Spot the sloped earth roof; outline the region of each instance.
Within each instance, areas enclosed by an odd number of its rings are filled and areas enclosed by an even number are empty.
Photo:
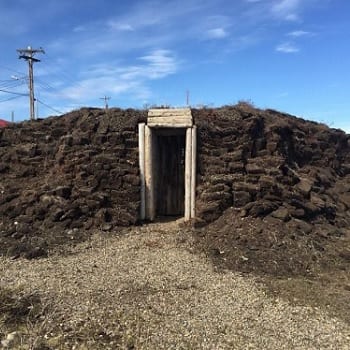
[[[205,250],[217,265],[235,270],[284,276],[297,275],[311,276],[316,273],[333,269],[345,271],[350,269],[350,136],[341,131],[271,110],[259,110],[245,104],[213,109],[192,110],[199,135],[197,209],[199,219],[182,229],[192,230],[198,250]],[[138,224],[138,194],[134,192],[138,185],[137,160],[137,123],[145,120],[148,112],[131,110],[110,110],[106,115],[103,110],[83,109],[60,117],[12,126],[0,132],[0,179],[2,221],[0,227],[0,253],[15,257],[24,256],[28,258],[44,256],[54,250],[64,253],[69,245],[86,239],[97,230],[118,232],[118,225],[128,226]],[[113,181],[113,187],[122,189],[116,194],[105,181]],[[112,161],[118,151],[118,163],[111,168],[108,164]],[[89,184],[82,188],[76,184],[83,180]],[[113,192],[117,199],[113,202],[108,201]]]

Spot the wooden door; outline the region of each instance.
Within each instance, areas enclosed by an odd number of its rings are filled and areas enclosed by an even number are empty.
[[[156,184],[157,215],[162,216],[183,216],[184,214],[185,177],[185,135],[172,135],[168,136],[158,135],[157,149],[158,157],[158,162],[156,171],[157,185]]]

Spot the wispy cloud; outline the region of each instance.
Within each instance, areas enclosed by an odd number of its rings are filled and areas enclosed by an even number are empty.
[[[243,50],[252,50],[274,40],[275,51],[288,54],[299,52],[299,38],[311,36],[311,32],[306,31],[307,27],[292,27],[288,21],[297,21],[298,26],[303,18],[303,9],[317,0],[243,0],[239,1],[219,0],[153,0],[131,1],[121,5],[117,2],[111,2],[107,11],[101,9],[97,0],[89,0],[82,9],[77,2],[66,0],[47,0],[43,6],[36,3],[28,5],[17,14],[16,6],[10,4],[1,8],[0,19],[4,30],[0,34],[0,38],[13,30],[26,33],[25,38],[37,35],[40,26],[40,40],[44,38],[44,42],[27,44],[44,47],[49,57],[56,59],[64,57],[65,61],[58,65],[52,64],[52,70],[41,76],[43,69],[48,70],[48,61],[43,57],[41,64],[36,65],[35,72],[37,78],[41,77],[56,90],[56,99],[59,92],[63,92],[66,101],[74,103],[88,103],[98,93],[121,96],[130,96],[130,101],[136,96],[148,96],[152,93],[153,81],[165,78],[180,72],[186,63],[186,69],[195,71],[198,63],[215,62],[226,64],[235,52]],[[33,9],[34,18],[26,16],[28,11]],[[56,105],[55,95],[52,90],[52,105]],[[53,27],[51,23],[59,15],[60,19]],[[57,65],[66,72],[65,77],[57,69]],[[41,28],[51,28],[51,33],[47,33]]]
[[[291,21],[295,21],[299,19],[299,15],[298,14],[301,3],[301,0],[281,0],[273,3],[271,9],[272,13],[278,18],[284,20]]]
[[[85,72],[77,84],[73,84],[63,89],[62,94],[71,100],[77,102],[83,102],[93,96],[98,92],[109,94],[116,96],[125,93],[132,93],[137,97],[144,99],[149,97],[150,91],[147,85],[149,81],[163,78],[175,73],[179,70],[180,62],[171,50],[158,49],[138,58],[139,63],[134,65],[128,65],[122,66],[118,65],[106,64],[97,65],[90,67]]]
[[[128,23],[124,23],[116,21],[110,20],[109,22],[108,20],[107,27],[108,25],[111,29],[119,31],[134,31],[135,29],[132,25]]]
[[[300,30],[296,30],[288,33],[286,34],[291,37],[296,37],[294,38],[298,37],[311,36],[314,34],[308,31]]]
[[[300,51],[301,50],[292,43],[288,42],[283,42],[285,43],[282,43],[276,47],[276,51],[278,52],[285,53],[296,53]]]
[[[213,39],[220,39],[224,38],[228,36],[228,33],[224,28],[220,27],[218,28],[208,29],[206,33],[208,38]]]
[[[159,49],[152,52],[147,55],[140,57],[139,60],[145,62],[145,64],[123,69],[124,71],[121,76],[127,80],[134,79],[158,79],[163,78],[169,75],[176,73],[179,67],[179,63],[172,52],[168,50]]]

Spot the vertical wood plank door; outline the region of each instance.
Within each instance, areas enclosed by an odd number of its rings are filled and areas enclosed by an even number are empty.
[[[159,163],[158,163],[156,179],[157,177],[157,206],[157,214],[161,216],[183,216],[184,214],[185,177],[185,139],[184,135],[164,136],[158,135],[158,141]]]

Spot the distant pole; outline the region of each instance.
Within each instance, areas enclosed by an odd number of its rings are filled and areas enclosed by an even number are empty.
[[[40,60],[35,58],[34,57],[35,54],[40,53],[45,53],[43,49],[34,49],[30,46],[29,45],[27,49],[17,49],[18,54],[19,52],[19,57],[20,59],[24,59],[28,62],[29,72],[29,86],[30,108],[30,119],[32,122],[35,118],[35,110],[34,105],[35,101],[34,94],[34,82],[33,67],[33,63],[40,62]]]
[[[11,114],[11,122],[14,123],[14,111],[12,111]]]
[[[99,99],[104,100],[105,104],[105,109],[107,112],[108,108],[108,100],[109,100],[112,98],[110,97],[105,96]]]
[[[188,89],[186,92],[186,106],[189,106],[189,101],[190,93]]]
[[[36,118],[39,118],[39,103],[37,103],[36,106]],[[35,97],[34,100],[35,101],[36,101]]]

